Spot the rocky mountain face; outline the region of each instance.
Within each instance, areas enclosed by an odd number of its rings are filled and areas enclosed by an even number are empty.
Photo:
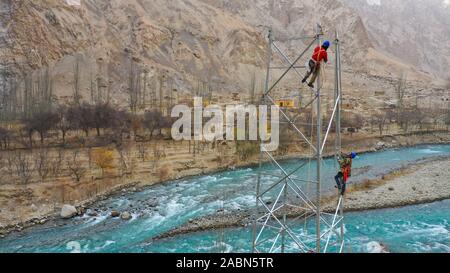
[[[404,62],[411,64],[416,68],[430,74],[435,74],[444,79],[449,79],[450,77],[448,70],[450,66],[450,6],[445,4],[443,0],[381,0],[377,1],[357,0],[345,0],[361,17],[366,27],[375,46],[391,56],[395,56]]]
[[[405,1],[382,1],[382,9],[377,5],[373,6],[364,0],[327,0],[323,1],[307,0],[298,1],[294,0],[285,0],[281,1],[271,0],[201,0],[209,4],[230,12],[238,16],[258,29],[262,29],[266,26],[271,26],[274,30],[278,39],[292,51],[297,50],[302,45],[296,40],[290,40],[290,38],[314,34],[314,27],[317,22],[321,23],[324,29],[325,38],[334,39],[335,30],[339,31],[342,44],[343,61],[352,71],[396,78],[404,72],[409,74],[410,79],[423,80],[435,76],[441,77],[445,76],[446,61],[438,65],[434,65],[426,61],[426,57],[420,56],[439,55],[450,56],[447,48],[441,49],[431,46],[439,40],[440,31],[447,31],[444,25],[448,26],[449,15],[445,20],[446,9],[442,9],[432,21],[424,34],[414,33],[424,29],[415,26],[428,24],[425,19],[412,23],[415,17],[403,13],[404,8],[398,10],[397,6],[401,5],[410,9],[424,9],[420,4],[436,11],[443,7],[441,0],[425,1],[417,1],[413,0]],[[428,45],[421,43],[407,43],[409,36],[417,37],[421,35],[427,35]],[[387,25],[395,26],[395,34],[391,33],[389,28],[381,27]],[[403,21],[402,16],[408,17],[407,21]],[[418,4],[407,6],[410,2]],[[408,50],[402,49],[408,44]],[[398,47],[400,39],[403,44]]]
[[[448,62],[434,63],[432,56],[437,52],[450,57],[449,49],[434,43],[441,32],[432,33],[429,27],[419,34],[415,26],[408,27],[406,33],[391,17],[399,13],[392,13],[375,23],[377,13],[369,8],[356,8],[358,0],[327,0],[323,1],[303,0],[131,0],[87,0],[75,1],[55,0],[25,1],[1,0],[0,5],[0,80],[4,101],[18,95],[11,89],[25,89],[27,76],[32,82],[41,76],[43,67],[50,67],[54,99],[70,99],[75,85],[85,101],[101,94],[117,104],[126,104],[131,83],[138,74],[140,89],[171,89],[183,92],[193,92],[199,82],[205,82],[219,92],[240,92],[248,87],[251,75],[264,71],[267,52],[265,36],[268,26],[272,27],[281,47],[290,52],[298,51],[306,41],[293,38],[314,33],[315,22],[321,22],[327,38],[334,39],[335,28],[340,32],[343,45],[344,62],[349,70],[355,73],[362,72],[385,76],[395,76],[405,69],[418,78],[428,77],[414,68],[425,59],[423,70],[444,71]],[[429,42],[409,50],[402,50],[410,36],[418,40],[425,36]],[[433,21],[442,25],[450,19],[439,22],[445,14],[441,13]],[[385,21],[396,26],[385,29],[380,23]],[[403,35],[390,34],[390,28]],[[357,12],[371,14],[361,18]]]
[[[196,81],[211,82],[229,90],[238,90],[240,81],[244,81],[251,71],[263,65],[265,57],[265,39],[249,25],[238,18],[200,1],[166,0],[139,0],[134,1],[104,0],[91,0],[81,1],[81,6],[70,6],[63,0],[43,0],[41,1],[11,1],[4,4],[6,12],[2,19],[4,32],[3,45],[1,52],[4,78],[10,78],[11,74],[20,76],[45,66],[51,66],[58,92],[68,96],[71,92],[70,88],[65,88],[73,78],[74,62],[80,67],[82,90],[85,94],[90,87],[89,77],[101,78],[99,87],[111,89],[115,100],[120,102],[120,96],[127,92],[128,85],[126,80],[131,66],[140,67],[140,73],[145,73],[156,82],[161,75],[172,81],[172,85],[179,89],[190,89]]]
[[[317,23],[321,24],[326,38],[331,40],[334,39],[336,29],[341,35],[340,39],[344,41],[344,46],[350,50],[344,50],[346,56],[345,61],[349,63],[356,63],[367,54],[368,48],[372,47],[372,43],[360,17],[350,9],[340,0],[327,0],[323,1],[305,0],[301,1],[291,0],[285,0],[281,1],[273,0],[201,0],[207,3],[229,12],[238,16],[259,30],[269,27],[273,29],[275,37],[286,47],[293,51],[299,51],[299,47],[310,39],[301,40],[295,39],[301,37],[310,36],[315,33],[315,27]]]

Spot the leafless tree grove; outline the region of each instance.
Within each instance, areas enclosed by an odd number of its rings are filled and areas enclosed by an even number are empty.
[[[67,167],[71,174],[77,182],[80,182],[82,178],[85,174],[86,173],[86,169],[83,165],[80,159],[80,152],[79,150],[75,150],[71,152],[67,161]]]

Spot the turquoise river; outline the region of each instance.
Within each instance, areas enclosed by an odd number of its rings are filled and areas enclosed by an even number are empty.
[[[252,228],[248,227],[193,233],[156,241],[151,239],[155,236],[185,223],[194,218],[214,213],[221,209],[228,211],[241,211],[251,209],[256,205],[254,196],[257,173],[257,168],[244,168],[172,181],[145,188],[138,192],[124,193],[112,196],[95,204],[99,216],[83,216],[68,220],[57,220],[16,233],[11,234],[0,240],[0,252],[179,252],[251,252]],[[438,202],[398,208],[346,213],[345,218],[346,252],[376,252],[381,244],[386,245],[391,252],[450,252],[450,199]],[[395,149],[359,155],[354,162],[354,170],[353,183],[378,177],[392,170],[422,159],[450,155],[450,145],[423,145],[414,147]],[[336,170],[334,159],[325,159],[323,165],[323,192],[331,193],[334,188],[333,175]],[[130,221],[124,221],[119,218],[112,218],[108,215],[112,209],[131,212],[133,217]],[[297,176],[304,179],[313,179],[315,164],[306,166]],[[287,160],[282,163],[287,170],[293,170],[301,160]],[[263,166],[267,173],[281,174],[277,168],[268,163]],[[271,181],[263,179],[263,184]]]

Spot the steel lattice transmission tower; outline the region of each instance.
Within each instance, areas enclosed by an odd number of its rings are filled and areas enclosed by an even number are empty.
[[[344,231],[343,196],[339,196],[336,208],[333,212],[326,212],[321,209],[322,166],[323,162],[322,155],[334,121],[335,131],[335,150],[336,157],[340,154],[341,148],[340,120],[341,104],[341,77],[340,42],[336,31],[336,38],[334,42],[335,62],[335,82],[332,114],[327,122],[326,127],[322,127],[322,114],[325,109],[322,100],[320,74],[316,81],[315,88],[311,90],[311,99],[301,111],[309,107],[312,109],[311,116],[311,128],[309,135],[297,125],[297,117],[293,117],[286,109],[279,108],[281,122],[285,122],[293,134],[306,144],[310,152],[306,159],[301,161],[294,168],[288,169],[278,162],[273,152],[266,151],[261,142],[260,162],[256,190],[256,205],[253,218],[253,241],[252,246],[253,252],[343,252],[344,246]],[[302,79],[304,75],[297,69],[303,67],[297,64],[314,45],[321,46],[323,34],[321,27],[318,23],[315,34],[304,38],[311,40],[293,62],[277,44],[271,29],[269,30],[268,39],[269,57],[268,55],[265,89],[261,104],[272,105],[276,103],[273,94],[276,88],[286,77],[289,72],[293,73]],[[265,172],[263,166],[266,161],[272,163],[277,171]],[[275,78],[272,74],[273,69],[284,69],[280,76]],[[273,65],[275,57],[280,58],[283,63],[282,67]],[[310,171],[315,167],[313,178]],[[333,179],[331,176],[325,179]]]

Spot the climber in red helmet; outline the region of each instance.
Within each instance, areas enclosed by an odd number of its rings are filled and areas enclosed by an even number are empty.
[[[330,45],[330,41],[325,41],[322,46],[317,46],[314,50],[314,52],[308,64],[309,69],[301,83],[305,83],[311,75],[312,73],[312,76],[308,84],[309,87],[314,88],[314,83],[316,79],[320,72],[320,66],[322,61],[326,63],[328,62],[328,56],[327,51]]]

